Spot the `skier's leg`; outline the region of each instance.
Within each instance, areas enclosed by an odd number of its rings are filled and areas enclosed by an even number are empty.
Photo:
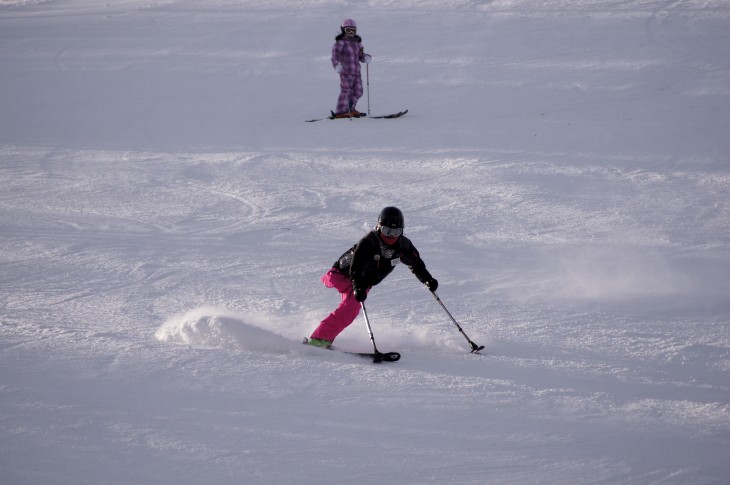
[[[325,286],[337,289],[341,295],[341,302],[337,308],[321,321],[319,325],[312,334],[311,338],[333,341],[341,332],[353,322],[359,313],[361,306],[354,297],[351,282],[348,276],[331,270],[321,278]]]
[[[349,105],[350,109],[354,110],[357,104],[358,100],[362,97],[363,93],[363,87],[361,75],[357,75],[353,80],[352,84],[352,88],[350,92]]]
[[[354,77],[349,75],[344,75],[340,74],[340,94],[338,98],[337,107],[335,112],[338,114],[348,112],[350,109],[350,100],[352,96]]]

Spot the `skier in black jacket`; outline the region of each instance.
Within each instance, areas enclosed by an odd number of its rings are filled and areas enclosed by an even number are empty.
[[[397,207],[386,207],[380,213],[376,227],[339,258],[332,267],[321,279],[325,286],[336,289],[340,292],[342,300],[339,306],[322,321],[312,334],[308,342],[312,345],[323,347],[330,347],[336,336],[352,323],[357,316],[370,288],[378,284],[401,262],[408,266],[415,276],[433,292],[438,288],[438,281],[431,276],[414,245],[403,233],[404,221],[402,212]]]

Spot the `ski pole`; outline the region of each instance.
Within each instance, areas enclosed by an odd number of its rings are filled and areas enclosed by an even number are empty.
[[[444,310],[448,316],[451,320],[468,342],[471,348],[471,353],[477,353],[486,347],[482,346],[479,346],[469,339],[469,338],[451,314],[438,296],[435,291],[431,291],[432,294],[436,300]]]
[[[383,363],[383,355],[378,350],[375,343],[373,334],[369,320],[364,302],[361,302],[361,306],[363,311],[364,318],[366,323],[368,333],[373,346],[374,352],[374,358],[373,363]]]
[[[367,96],[367,114],[369,118],[370,116],[370,106],[369,85],[369,63],[366,63],[366,76]]]

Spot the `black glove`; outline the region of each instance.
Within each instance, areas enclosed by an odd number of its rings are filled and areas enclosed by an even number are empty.
[[[355,299],[359,302],[363,302],[366,300],[367,296],[367,292],[365,288],[354,288],[353,292],[354,294]]]
[[[424,284],[428,287],[427,288],[432,292],[435,292],[438,287],[438,281],[434,278],[432,278]]]

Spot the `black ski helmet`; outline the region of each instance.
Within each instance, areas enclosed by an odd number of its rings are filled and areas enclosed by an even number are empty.
[[[397,208],[392,206],[388,206],[383,209],[380,213],[378,219],[378,226],[383,227],[397,228],[404,229],[404,217],[401,211]]]

